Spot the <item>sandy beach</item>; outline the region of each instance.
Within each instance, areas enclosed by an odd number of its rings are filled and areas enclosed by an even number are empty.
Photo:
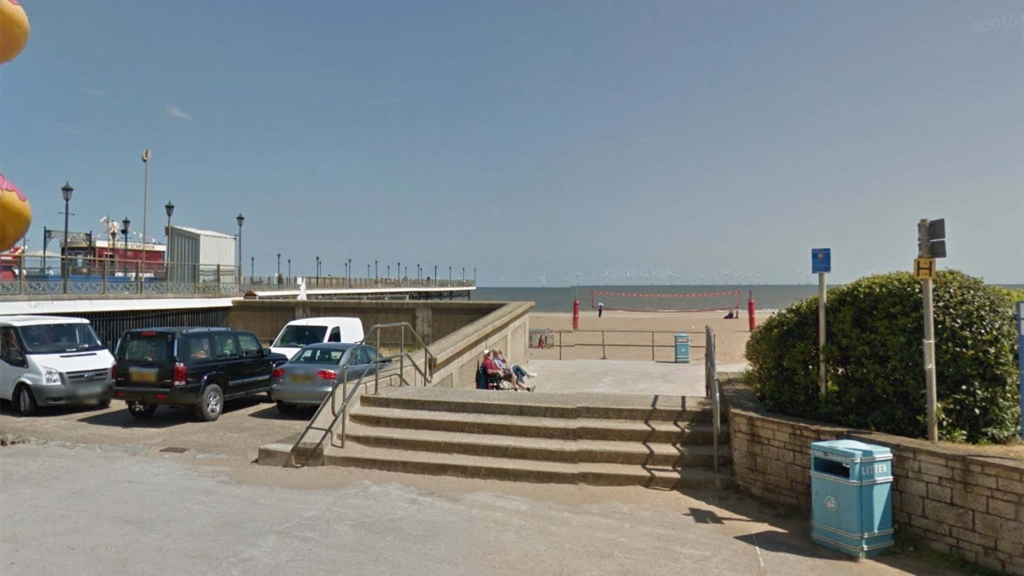
[[[739,319],[725,319],[726,312],[678,313],[642,313],[606,311],[600,319],[595,311],[583,310],[580,316],[580,330],[572,333],[572,313],[531,313],[530,318],[530,329],[553,329],[554,349],[529,349],[531,359],[558,359],[560,338],[562,359],[652,360],[652,338],[654,346],[654,361],[674,361],[674,334],[681,333],[689,334],[691,341],[691,362],[703,362],[705,354],[705,326],[711,326],[716,338],[718,365],[744,363],[744,350],[750,334],[746,312],[741,312]],[[767,318],[769,312],[763,312],[763,318]]]

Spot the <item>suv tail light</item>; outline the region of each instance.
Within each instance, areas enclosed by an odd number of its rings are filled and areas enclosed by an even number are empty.
[[[187,380],[187,370],[184,364],[179,362],[174,365],[173,374],[173,386],[177,387],[185,385]]]
[[[337,377],[337,373],[332,370],[320,370],[317,374],[318,378],[325,380],[335,380]]]
[[[279,367],[277,367],[272,371],[271,376],[273,378],[282,378],[284,374],[284,372],[283,368]]]

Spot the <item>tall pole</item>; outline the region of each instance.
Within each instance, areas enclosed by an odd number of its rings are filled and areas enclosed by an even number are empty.
[[[236,218],[236,222],[238,226],[238,278],[239,288],[241,291],[242,281],[242,269],[244,260],[243,257],[242,227],[245,219],[243,214],[240,212]],[[254,267],[254,256],[251,263],[250,285],[252,283],[254,275],[252,274]]]
[[[142,270],[143,278],[145,277],[146,259],[147,210],[148,200],[148,162],[151,156],[150,149],[145,149],[142,154],[142,160],[144,164],[144,196],[143,219],[142,244]]]
[[[290,257],[287,261],[288,267],[288,278],[291,278],[291,261]]]
[[[379,279],[378,265],[378,261],[376,259],[374,262],[374,276],[375,280]]]
[[[277,281],[280,282],[281,280],[281,254],[277,252]]]
[[[255,256],[251,257],[251,264],[250,283],[251,283],[254,276],[254,257]]]
[[[936,364],[934,342],[933,299],[933,289],[931,277],[922,279],[924,326],[924,338],[923,347],[926,384],[927,416],[928,437],[931,442],[938,442],[937,415]],[[923,238],[924,242],[919,242],[919,258],[931,258],[928,227],[930,221],[922,218],[919,222],[919,238]]]
[[[348,270],[347,279],[348,287],[352,286],[351,276],[353,275],[352,268],[352,261],[350,257],[348,260]]]
[[[435,265],[434,268],[434,278],[433,282],[435,286],[436,285],[438,280],[437,277],[437,265]]]
[[[67,251],[69,231],[69,197],[65,195],[64,228],[63,250],[61,252],[62,257],[61,262],[63,285],[63,292],[67,294],[68,288],[68,282],[67,278],[68,274],[67,257]]]
[[[824,398],[826,394],[826,369],[824,355],[824,348],[826,344],[826,300],[827,296],[826,285],[826,273],[819,273],[818,283],[819,301],[819,316],[818,320],[819,326],[819,379],[820,397]]]

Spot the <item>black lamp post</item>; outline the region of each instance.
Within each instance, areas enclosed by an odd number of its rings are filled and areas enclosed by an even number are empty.
[[[434,267],[434,271],[433,282],[435,286],[437,282],[437,265],[435,265]]]
[[[287,261],[288,267],[288,277],[290,280],[291,276],[291,260],[290,257]]]
[[[374,262],[374,274],[375,280],[379,279],[378,266],[378,262],[376,259]]]
[[[250,283],[251,283],[254,276],[254,257],[255,256],[251,257],[251,264]]]
[[[320,262],[320,257],[316,255],[316,286],[319,287],[319,281],[321,265]]]
[[[238,227],[238,240],[239,244],[238,249],[238,264],[239,262],[238,277],[239,288],[241,291],[242,277],[242,264],[243,260],[242,243],[242,229],[245,218],[243,214],[240,212],[236,219]],[[250,281],[252,281],[252,272],[250,276]]]
[[[73,189],[67,182],[61,189],[63,198],[65,202],[64,219],[64,235],[62,255],[62,267],[63,291],[67,294],[68,287],[68,283],[67,279],[69,268],[67,264],[67,257],[69,229],[69,203],[72,197]]]
[[[348,260],[348,267],[347,282],[349,287],[353,286],[352,285],[351,279],[352,273],[352,262],[350,257]]]
[[[123,226],[121,232],[124,236],[124,260],[125,264],[124,271],[126,277],[127,275],[128,244],[128,236],[130,229],[130,220],[127,216],[123,219],[122,224]]]
[[[282,279],[281,278],[281,254],[277,252],[277,283],[280,284]]]
[[[170,257],[171,239],[172,241],[171,221],[175,207],[171,201],[169,201],[165,206],[165,212],[167,216],[167,246],[165,252],[165,263],[167,271],[167,277],[166,281],[170,281],[171,274]]]

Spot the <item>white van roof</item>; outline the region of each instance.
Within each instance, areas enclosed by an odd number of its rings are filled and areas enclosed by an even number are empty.
[[[359,322],[361,326],[361,319],[354,317],[314,317],[290,321],[286,325],[311,326],[328,326],[349,324],[353,322]]]
[[[0,325],[13,326],[47,325],[54,324],[89,324],[89,320],[83,318],[54,316],[30,315],[0,315]]]

